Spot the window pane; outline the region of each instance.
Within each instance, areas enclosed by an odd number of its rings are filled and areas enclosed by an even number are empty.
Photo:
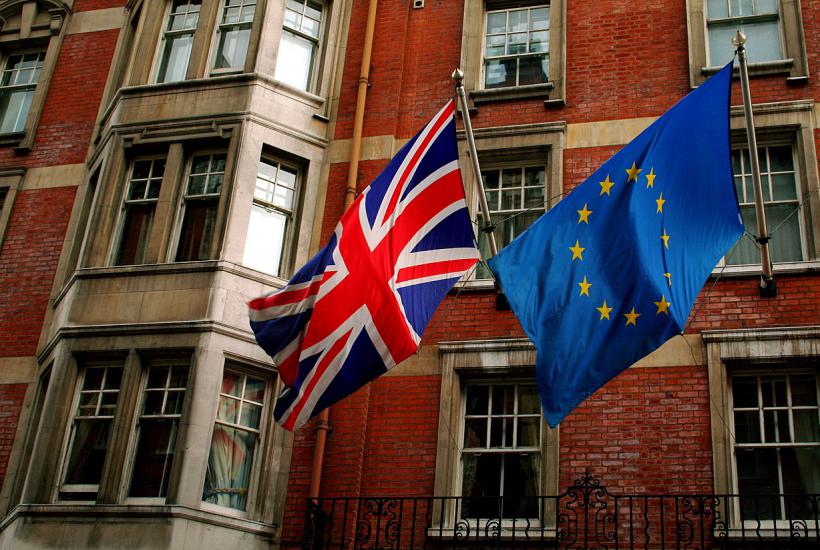
[[[540,399],[535,385],[521,385],[518,389],[519,393],[518,410],[518,414],[535,414],[540,413]]]
[[[251,29],[249,28],[235,28],[221,32],[216,56],[215,65],[215,69],[230,68],[240,68],[244,67]]]
[[[773,262],[784,262],[799,261],[803,259],[799,219],[798,204],[788,204],[784,205],[766,205],[767,223],[771,235],[770,250]]]
[[[517,434],[517,447],[537,447],[539,443],[540,417],[528,417],[518,419]]]
[[[507,28],[508,32],[517,32],[526,31],[528,27],[528,10],[514,10],[509,12]]]
[[[734,47],[731,42],[732,37],[737,29],[737,25],[712,25],[708,26],[709,56],[709,65],[714,66],[722,66],[730,61],[734,58]],[[751,63],[751,56],[749,60]]]
[[[308,0],[306,3],[304,12],[306,16],[315,20],[321,20],[322,10],[322,4]]]
[[[744,23],[741,28],[748,38],[746,45],[748,58],[749,63],[782,59],[780,40],[780,30],[779,21],[766,21],[751,23]]]
[[[786,448],[781,450],[781,457],[784,481],[783,492],[787,494],[815,494],[820,493],[820,447]]]
[[[507,15],[506,12],[495,12],[487,15],[487,28],[486,33],[491,34],[506,33],[506,19]]]
[[[787,397],[786,381],[784,377],[764,377],[761,381],[761,388],[763,407],[782,407],[787,405]]]
[[[791,375],[790,380],[792,395],[792,405],[797,406],[817,406],[817,383],[814,375]]]
[[[238,423],[238,416],[240,401],[229,397],[221,396],[219,400],[219,405],[217,413],[217,419],[234,424]]]
[[[778,0],[755,0],[755,4],[756,14],[777,13],[778,9]]]
[[[154,202],[144,204],[127,204],[125,210],[122,233],[120,239],[119,249],[115,261],[115,265],[134,265],[144,263],[153,221],[155,206]]]
[[[242,406],[239,422],[240,425],[259,430],[261,417],[262,407],[246,402]]]
[[[111,420],[89,419],[75,421],[70,448],[68,455],[67,466],[64,483],[69,484],[89,484],[94,485],[99,484],[106,454],[110,431]]]
[[[462,517],[482,518],[498,517],[500,502],[497,497],[500,496],[501,464],[503,455],[484,453],[482,454],[463,454],[463,474],[461,495],[463,496]]]
[[[489,408],[489,386],[485,385],[477,385],[473,386],[468,386],[466,400],[466,415],[484,415],[488,414]]]
[[[727,0],[708,0],[707,5],[707,19],[713,19],[726,17],[729,15],[728,10],[728,4]]]
[[[217,424],[214,428],[210,450],[206,475],[203,491],[203,500],[222,506],[242,510],[246,508],[248,492],[256,440],[256,435],[245,431]]]
[[[507,414],[514,414],[514,394],[515,387],[510,385],[503,385],[501,386],[494,386],[492,394],[492,415]]]
[[[265,381],[248,377],[246,380],[244,395],[244,399],[247,401],[251,401],[257,403],[263,403],[264,397]]]
[[[274,77],[278,80],[302,90],[308,90],[313,64],[314,51],[316,47],[315,43],[283,30],[277,58],[277,62]]]
[[[487,448],[487,418],[471,418],[465,420],[464,448]]]
[[[546,30],[549,26],[549,8],[538,8],[530,10],[530,16],[531,20],[530,25],[530,30]]]
[[[513,432],[514,420],[511,418],[491,418],[490,431],[490,447],[505,448],[513,448]]]
[[[514,57],[513,59],[493,59],[485,61],[485,88],[495,88],[512,86],[516,86],[516,75],[517,61]]]
[[[18,132],[24,129],[26,119],[34,93],[34,89],[3,90],[0,94],[0,112],[2,112],[2,120],[0,123],[0,133],[5,133]]]
[[[214,234],[217,206],[217,200],[199,200],[197,201],[187,201],[185,208],[184,219],[181,232],[179,248],[177,254],[176,261],[192,261],[209,259],[211,244]]]
[[[519,63],[519,85],[527,85],[545,83],[548,81],[548,58],[545,54],[538,56],[528,56],[520,58]]]
[[[794,428],[795,438],[795,442],[813,442],[820,443],[820,420],[818,417],[818,412],[815,408],[814,410],[797,410],[793,411]]]
[[[144,414],[149,415],[162,414],[164,393],[159,391],[151,391],[147,393],[146,391],[144,409]]]
[[[737,443],[758,443],[761,441],[760,436],[759,412],[755,411],[738,411],[734,413],[735,425],[735,438]]]
[[[166,497],[178,428],[178,420],[172,419],[143,419],[140,424],[139,435],[135,457],[129,495],[133,497]]]
[[[276,276],[280,274],[281,260],[286,232],[288,228],[289,217],[280,212],[267,209],[255,203],[252,207],[243,259],[243,265]]]
[[[185,79],[189,59],[193,42],[193,34],[185,34],[187,35],[171,36],[166,38],[164,49],[157,78],[157,83],[180,81]]]
[[[779,493],[777,467],[777,451],[773,449],[739,449],[736,454],[739,490],[741,495],[750,495],[749,499],[742,499],[742,509],[746,518],[757,517],[764,519],[771,519],[775,510],[779,510],[779,504],[778,499],[754,498],[755,495],[774,495]],[[760,508],[756,517],[755,513],[755,505]]]
[[[774,196],[774,200],[786,200],[797,199],[797,192],[793,173],[787,173],[783,174],[773,174],[771,177],[771,183]]]
[[[241,397],[243,382],[243,378],[236,374],[227,372],[223,374],[223,380],[220,392],[224,394],[239,397]]]
[[[734,377],[732,381],[733,399],[734,408],[758,407],[758,391],[757,379],[753,377]]]
[[[538,482],[540,475],[539,455],[535,454],[512,454],[504,456],[504,482],[503,518],[538,518],[538,501],[536,497],[538,493]]]

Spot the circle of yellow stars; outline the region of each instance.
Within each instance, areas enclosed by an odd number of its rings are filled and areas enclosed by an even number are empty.
[[[645,170],[633,162],[631,167],[625,170],[627,174],[626,186],[632,183],[638,184],[642,173]],[[637,326],[642,313],[632,306],[629,312],[620,314],[624,317],[625,326]],[[572,255],[571,261],[584,262],[583,254],[587,248],[582,246],[579,239],[572,245],[568,247]],[[671,303],[663,293],[657,301],[653,302],[657,309],[656,315],[669,315]],[[604,180],[599,182],[600,188],[600,196],[611,196],[611,192],[618,182],[612,180],[608,173]],[[600,314],[599,321],[612,320],[611,313],[616,310],[604,299],[602,304],[595,308]],[[595,213],[590,208],[588,203],[584,203],[583,207],[577,211],[579,224],[583,223],[589,225],[591,216]],[[590,298],[590,290],[594,284],[588,281],[587,275],[584,275],[582,280],[577,283],[579,290],[578,296]],[[656,176],[653,166],[649,171],[643,175],[646,189],[654,189]],[[656,213],[660,215],[664,215],[664,205],[668,202],[661,192],[655,200],[657,206]],[[664,249],[669,249],[671,237],[663,227],[662,232],[659,236]],[[671,273],[665,271],[662,275],[671,290],[672,284],[672,278]]]

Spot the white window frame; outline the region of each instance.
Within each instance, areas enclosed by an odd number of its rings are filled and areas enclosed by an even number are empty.
[[[251,212],[258,207],[270,212],[275,212],[287,216],[287,223],[282,239],[282,246],[277,273],[269,274],[280,278],[285,278],[290,275],[290,269],[294,235],[295,235],[304,176],[304,167],[294,162],[289,162],[278,157],[263,154],[259,163],[264,163],[277,166],[277,172],[284,166],[296,172],[291,210],[287,210],[271,202],[266,201],[257,197],[255,192],[256,184],[255,184],[251,207]],[[278,180],[271,182],[265,178],[261,178],[257,170],[257,180],[262,179],[271,185],[273,190],[279,185]],[[246,237],[246,247],[249,235],[249,231]]]
[[[169,493],[172,488],[171,484],[175,461],[180,458],[177,446],[181,441],[182,426],[187,400],[191,398],[191,382],[192,366],[190,361],[177,359],[175,360],[161,360],[149,362],[143,370],[139,386],[139,397],[137,401],[133,425],[129,435],[129,448],[127,454],[127,466],[124,470],[123,483],[123,497],[125,503],[144,504],[165,504],[168,497],[140,497],[130,496],[130,490],[133,478],[138,449],[140,430],[140,424],[143,417],[152,418],[177,418],[179,422],[178,431],[174,445],[174,455],[169,472]],[[174,368],[177,367],[185,367],[187,372],[182,409],[179,414],[173,415],[164,414],[152,415],[144,415],[144,410],[149,376],[152,368]],[[163,409],[168,389],[178,389],[166,387],[164,391]]]
[[[219,423],[229,427],[257,433],[257,440],[254,448],[250,475],[248,481],[248,489],[245,509],[241,510],[209,502],[203,499],[199,500],[202,510],[243,518],[247,518],[251,516],[253,510],[257,507],[256,500],[259,487],[261,471],[260,463],[266,443],[267,438],[271,436],[269,432],[272,421],[272,413],[274,404],[273,393],[276,381],[268,375],[244,367],[243,365],[231,362],[226,364],[220,375],[220,380],[217,397],[210,421],[211,435],[209,439],[201,483],[201,489],[204,493],[205,477],[210,455],[214,427]],[[244,426],[231,424],[218,420],[219,399],[222,395],[221,389],[225,374],[230,374],[256,378],[263,381],[265,385],[260,422],[258,430],[254,430]]]
[[[46,49],[28,49],[26,50],[16,51],[10,52],[3,56],[2,62],[3,66],[0,72],[0,94],[10,91],[23,90],[30,91],[32,97],[26,110],[25,114],[18,112],[15,127],[22,124],[21,128],[0,134],[5,135],[20,134],[25,132],[27,121],[32,110],[32,106],[37,87],[43,75],[45,69]],[[2,85],[2,81],[8,71],[18,72],[22,69],[9,69],[8,65],[11,60],[16,57],[20,57],[21,61],[28,55],[34,55],[35,53],[38,57],[33,68],[38,71],[36,80],[24,84]],[[0,116],[5,117],[5,111]]]
[[[322,70],[321,66],[324,58],[325,35],[328,22],[330,15],[329,2],[324,0],[313,0],[317,3],[321,4],[322,8],[321,18],[318,37],[314,37],[300,31],[287,26],[283,19],[280,38],[280,46],[281,44],[281,38],[284,34],[289,33],[297,37],[308,41],[314,43],[314,48],[306,89],[301,91],[309,93],[317,93],[319,86],[319,77]],[[302,16],[308,0],[296,0],[302,3],[303,7]],[[287,10],[287,1],[285,1],[285,10]],[[281,55],[281,46],[278,51]],[[276,73],[276,65],[273,72]]]
[[[259,2],[256,0],[242,0],[242,5],[230,7],[237,7],[241,10],[251,5],[254,7],[254,16],[248,21],[240,21],[232,23],[224,23],[224,18],[228,8],[227,4],[228,0],[221,0],[220,3],[212,39],[211,55],[209,60],[210,74],[215,75],[228,74],[244,72],[244,68],[247,63],[247,59],[253,42],[253,33],[252,29],[254,21],[258,14]],[[216,68],[215,66],[218,59],[222,34],[227,31],[246,28],[249,34],[248,45],[245,52],[245,57],[242,66]]]
[[[165,172],[168,168],[167,163],[167,155],[159,154],[157,155],[136,156],[128,162],[127,169],[119,203],[119,208],[117,216],[115,237],[112,241],[112,247],[109,253],[109,257],[108,264],[113,266],[138,265],[143,264],[117,264],[125,228],[124,226],[126,218],[128,204],[144,204],[153,203],[155,216],[165,176]],[[165,164],[163,175],[160,179],[158,193],[157,197],[153,199],[128,199],[135,163],[141,161],[151,161],[151,173],[153,176],[154,162],[158,160],[163,160]],[[151,232],[149,231],[147,247],[150,246],[150,242]],[[157,178],[149,177],[148,182]]]
[[[708,0],[705,1],[705,23],[706,27],[705,34],[706,57],[708,66],[721,66],[730,60],[711,60],[710,30],[710,26],[725,26],[735,29],[739,29],[744,23],[751,23],[776,20],[779,32],[779,57],[775,59],[760,61],[762,63],[784,61],[786,48],[783,25],[782,26],[781,4],[779,0],[775,0],[777,4],[777,9],[775,13],[732,15],[732,1],[728,0],[721,0],[726,2],[729,15],[725,17],[710,19],[708,11]],[[755,9],[758,0],[752,0]]]
[[[551,6],[549,2],[545,1],[545,3],[520,6],[515,8],[493,9],[485,11],[482,32],[481,65],[481,89],[498,90],[516,88],[523,86],[540,85],[547,85],[550,81],[549,77],[550,51],[549,46],[545,52],[526,52],[518,54],[505,54],[501,56],[493,56],[492,59],[510,59],[515,58],[517,62],[516,79],[516,84],[509,86],[500,86],[488,88],[486,84],[486,72],[488,56],[486,52],[487,44],[487,26],[490,15],[500,13],[506,13],[508,19],[511,12],[527,11],[528,17],[528,25],[527,30],[523,32],[528,35],[526,43],[528,47],[530,42],[529,35],[533,32],[529,27],[529,23],[532,10],[546,8],[551,11]],[[526,57],[536,57],[541,55],[546,56],[547,62],[547,80],[541,83],[527,84],[519,84],[520,78],[520,63],[517,61]],[[547,35],[547,45],[550,41],[550,19],[548,16],[546,29]],[[511,34],[507,28],[505,28],[504,36]]]
[[[204,149],[190,152],[185,161],[185,169],[179,184],[179,202],[176,211],[173,234],[173,240],[169,249],[168,263],[178,263],[184,261],[209,261],[207,260],[177,260],[180,248],[186,212],[186,204],[189,199],[195,200],[206,199],[214,200],[216,204],[218,217],[219,206],[227,184],[227,177],[229,166],[229,149]],[[209,156],[209,169],[214,156],[225,155],[225,167],[222,173],[223,179],[219,193],[206,193],[194,195],[189,195],[187,191],[190,181],[194,158],[204,156]],[[212,238],[221,238],[221,233],[219,228],[215,226]],[[220,173],[208,171],[207,176]]]
[[[105,382],[109,368],[121,370],[120,386],[117,390],[118,397],[113,413],[110,417],[106,416],[82,417],[83,418],[108,418],[111,424],[105,462],[107,463],[110,458],[111,443],[115,435],[114,421],[120,409],[120,399],[122,395],[125,371],[124,365],[114,362],[95,362],[82,365],[81,370],[77,378],[73,394],[72,405],[64,435],[57,481],[53,500],[60,502],[81,503],[95,503],[97,500],[78,500],[61,498],[62,493],[94,493],[99,497],[100,484],[69,484],[65,483],[69,462],[69,452],[74,441],[75,423],[78,418],[80,397],[88,369],[101,368],[106,368],[100,393],[104,393]],[[100,398],[97,405],[98,411],[102,400]]]
[[[198,25],[199,19],[203,15],[202,10],[202,0],[200,0],[200,9],[197,16],[197,25],[190,29],[184,29],[175,31],[168,28],[173,7],[174,0],[168,0],[164,9],[164,14],[160,31],[160,37],[158,39],[151,70],[149,82],[153,84],[163,84],[168,83],[181,82],[187,79],[187,77],[180,80],[159,82],[158,80],[166,43],[168,35],[179,36],[190,34],[192,42],[194,40],[196,29]],[[192,45],[192,50],[189,54],[186,70],[190,67],[193,44]],[[189,1],[188,6],[192,2]]]

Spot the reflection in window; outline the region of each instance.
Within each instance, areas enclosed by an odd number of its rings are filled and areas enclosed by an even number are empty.
[[[280,81],[303,90],[310,90],[315,87],[315,75],[322,28],[323,6],[320,2],[309,0],[287,0],[284,24],[277,59],[275,78]]]
[[[0,83],[0,133],[10,133],[23,131],[45,57],[45,52],[30,53],[11,55],[7,58]]]
[[[119,395],[122,373],[121,367],[104,367],[89,367],[84,370],[75,414],[70,435],[63,482],[60,495],[63,500],[95,500],[105,460],[114,415]]]
[[[224,177],[226,158],[225,153],[195,155],[192,159],[183,203],[183,218],[176,261],[189,261],[209,259],[212,242],[214,236],[217,210]]]
[[[804,519],[812,517],[809,503],[799,498],[786,498],[782,495],[820,494],[820,409],[818,405],[818,376],[812,372],[796,373],[764,375],[739,375],[732,377],[733,409],[735,436],[735,451],[738,491],[742,496],[741,507],[744,518],[783,519],[788,517]]]
[[[461,518],[491,518],[496,517],[509,518],[539,518],[538,500],[540,477],[541,408],[535,384],[516,384],[475,384],[466,387],[462,460],[462,503]]]
[[[291,230],[298,172],[296,168],[274,161],[262,159],[259,166],[243,261],[243,265],[277,276],[282,275],[282,257],[288,235]]]
[[[486,16],[484,51],[484,78],[485,88],[497,88],[546,83],[549,75],[549,31],[550,9],[547,5],[530,8],[505,10],[488,12]]]
[[[158,71],[156,78],[157,83],[179,81],[185,79],[196,27],[201,6],[201,0],[174,0],[171,5],[163,37]]]
[[[800,205],[792,145],[758,147],[758,151],[764,202],[770,236],[770,251],[773,262],[801,261],[803,257]],[[757,233],[753,183],[751,173],[751,166],[748,149],[732,150],[732,156],[735,185],[745,229],[752,236]],[[725,256],[728,264],[744,264],[759,263],[760,257],[756,244],[750,238],[744,238]]]
[[[144,263],[146,251],[165,167],[165,159],[138,159],[133,162],[125,198],[123,204],[123,217],[121,233],[114,265],[132,265]]]
[[[265,384],[263,380],[242,374],[226,372],[223,377],[216,420],[211,443],[203,495],[204,501],[239,510],[246,510],[251,473],[257,445],[260,435],[260,427],[264,402]]]
[[[538,218],[545,210],[545,193],[546,183],[544,166],[521,166],[482,170],[482,178],[492,222],[495,227],[494,234],[499,250],[508,244]],[[489,248],[485,232],[480,232],[478,242],[483,258],[489,258]],[[477,269],[477,278],[490,278],[491,274],[483,262]]]
[[[244,67],[255,9],[255,0],[224,0],[220,23],[218,29],[218,42],[214,64],[214,69],[235,69],[240,70]]]
[[[139,418],[137,442],[131,481],[129,497],[167,497],[168,485],[185,394],[188,368],[184,365],[174,366],[151,366],[143,396],[142,412]]]
[[[735,49],[731,40],[737,30],[742,31],[748,38],[746,49],[749,62],[769,61],[782,59],[781,37],[778,8],[779,0],[707,0],[707,30],[709,46],[709,65],[721,66],[733,59]]]

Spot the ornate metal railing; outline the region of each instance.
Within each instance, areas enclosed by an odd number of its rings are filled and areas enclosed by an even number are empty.
[[[586,475],[560,495],[516,498],[424,497],[321,498],[308,503],[302,549],[522,548],[555,548],[579,550],[620,549],[624,550],[758,548],[763,549],[820,548],[820,495],[684,495],[612,494],[593,477]]]

